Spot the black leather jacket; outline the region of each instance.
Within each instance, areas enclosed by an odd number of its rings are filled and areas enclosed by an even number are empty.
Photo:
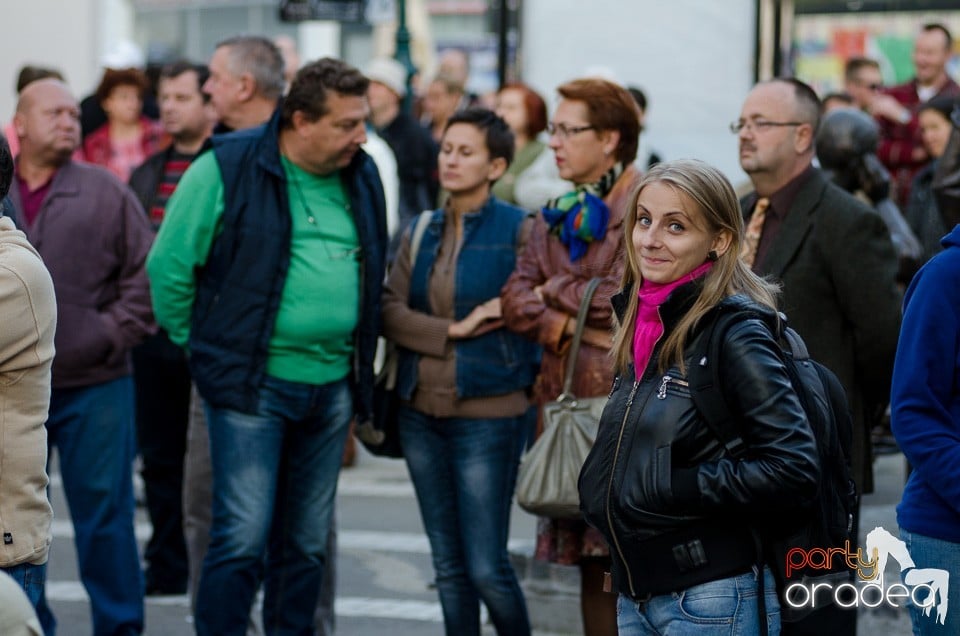
[[[616,591],[637,599],[684,589],[693,585],[747,571],[759,558],[752,528],[760,527],[779,511],[813,498],[819,477],[816,442],[780,357],[780,349],[763,320],[777,321],[776,313],[740,295],[722,300],[725,307],[748,310],[757,315],[729,328],[719,361],[724,392],[733,413],[743,413],[742,433],[749,450],[745,458],[732,460],[695,409],[686,380],[675,365],[664,373],[657,372],[658,345],[640,382],[632,368],[616,378],[599,426],[597,440],[582,469],[579,485],[582,511],[587,522],[603,534],[610,545]],[[659,310],[667,334],[695,301],[701,283],[696,281],[677,289]],[[690,367],[705,325],[717,315],[708,313],[688,343],[685,364]],[[627,301],[623,292],[613,299],[615,311],[622,316]]]

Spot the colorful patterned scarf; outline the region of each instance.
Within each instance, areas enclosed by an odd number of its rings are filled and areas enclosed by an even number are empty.
[[[595,183],[577,186],[575,190],[551,201],[541,210],[551,232],[569,249],[571,261],[577,261],[585,254],[590,242],[603,240],[606,233],[610,212],[603,200],[624,170],[623,164],[618,162]]]

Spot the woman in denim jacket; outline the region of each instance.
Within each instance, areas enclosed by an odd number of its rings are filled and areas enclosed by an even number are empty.
[[[399,435],[430,543],[447,635],[480,636],[480,600],[486,605],[499,635],[530,635],[526,604],[506,551],[510,508],[520,454],[525,442],[524,415],[528,406],[527,389],[532,385],[537,362],[536,345],[502,327],[499,291],[515,266],[517,251],[525,242],[531,226],[524,211],[490,197],[491,184],[504,173],[513,155],[513,136],[503,120],[488,110],[470,109],[452,117],[444,129],[439,156],[440,183],[449,194],[445,207],[433,212],[421,240],[415,262],[410,261],[411,228],[405,236],[384,290],[383,309],[385,335],[401,348],[397,389],[404,403],[400,411]]]

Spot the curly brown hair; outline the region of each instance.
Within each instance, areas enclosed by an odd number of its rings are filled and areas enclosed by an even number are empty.
[[[309,122],[317,121],[327,113],[326,102],[327,94],[331,91],[342,95],[355,96],[365,96],[370,81],[353,67],[338,59],[332,58],[324,58],[308,64],[299,70],[292,83],[288,94],[282,103],[280,124],[282,128],[291,128],[293,120],[293,114],[300,110]]]
[[[113,69],[107,68],[104,72],[102,79],[96,90],[95,94],[97,99],[101,104],[108,98],[115,88],[122,86],[134,86],[137,90],[141,100],[148,86],[148,81],[145,73],[136,68],[120,69]]]

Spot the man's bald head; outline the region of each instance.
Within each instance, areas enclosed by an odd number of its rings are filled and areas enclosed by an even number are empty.
[[[59,165],[68,160],[80,143],[79,107],[75,98],[65,83],[57,79],[49,78],[34,82],[25,87],[20,94],[14,119],[14,126],[21,145],[20,156],[25,160],[42,165]]]
[[[454,48],[444,50],[439,59],[438,70],[438,74],[443,74],[451,77],[463,86],[467,85],[469,74],[469,57],[465,50]]]

